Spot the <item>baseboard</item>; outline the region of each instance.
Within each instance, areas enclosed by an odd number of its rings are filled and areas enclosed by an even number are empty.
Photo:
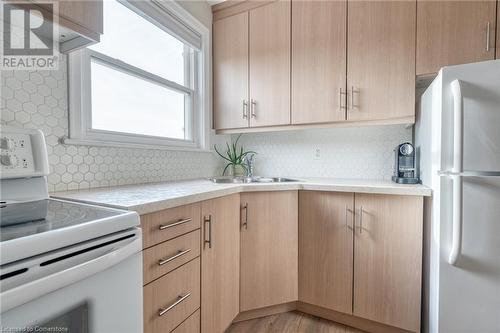
[[[305,313],[349,326],[364,331],[372,333],[414,333],[416,332],[409,331],[391,326],[386,325],[362,318],[328,309],[302,302],[297,302],[297,306],[296,310]]]
[[[297,302],[288,302],[290,303],[285,303],[266,307],[247,311],[239,313],[233,321],[234,323],[237,322],[268,316],[277,314],[282,313],[293,311],[297,309]]]

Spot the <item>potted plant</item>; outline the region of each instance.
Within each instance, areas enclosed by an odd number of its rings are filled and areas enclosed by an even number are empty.
[[[217,154],[227,162],[224,168],[222,175],[225,176],[228,169],[231,171],[231,175],[235,177],[240,177],[246,175],[247,167],[245,163],[245,157],[249,154],[257,154],[252,151],[244,151],[244,148],[242,146],[238,148],[238,142],[242,134],[240,134],[234,143],[230,144],[226,142],[227,151],[223,155],[218,149],[216,145],[213,146]]]

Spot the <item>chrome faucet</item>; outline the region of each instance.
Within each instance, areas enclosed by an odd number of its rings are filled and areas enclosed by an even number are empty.
[[[249,178],[253,178],[253,166],[255,154],[247,154],[244,159],[245,160],[246,170],[246,177]]]

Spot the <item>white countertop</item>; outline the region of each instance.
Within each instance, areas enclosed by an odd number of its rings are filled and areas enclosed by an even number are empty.
[[[140,214],[144,214],[236,193],[254,191],[301,190],[329,191],[367,193],[403,195],[431,196],[431,189],[422,185],[406,185],[396,184],[390,181],[376,180],[337,179],[319,178],[300,178],[299,182],[279,183],[222,184],[216,184],[206,179],[140,184],[59,192],[51,193],[53,197],[135,211]]]

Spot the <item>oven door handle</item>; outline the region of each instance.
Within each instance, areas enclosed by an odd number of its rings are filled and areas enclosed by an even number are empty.
[[[11,289],[5,291],[0,294],[0,298],[1,312],[4,312],[61,288],[62,288],[91,276],[115,265],[135,254],[140,252],[142,247],[142,239],[139,233],[126,244],[109,252],[85,262],[57,272]]]

